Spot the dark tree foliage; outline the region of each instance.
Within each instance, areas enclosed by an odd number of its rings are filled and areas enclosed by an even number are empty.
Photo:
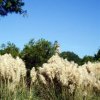
[[[94,59],[97,61],[100,61],[100,48],[97,53],[94,55]]]
[[[65,59],[67,59],[69,61],[73,61],[78,64],[80,65],[81,63],[81,58],[73,52],[67,51],[68,52],[63,52],[59,55]]]
[[[84,56],[82,60],[82,64],[86,63],[90,61],[90,62],[94,62],[95,60],[93,56]]]
[[[0,0],[0,14],[1,16],[5,16],[9,13],[17,13],[21,14],[27,12],[22,9],[22,6],[24,6],[24,2],[21,0]]]
[[[20,52],[18,47],[15,47],[17,46],[13,43],[8,42],[7,44],[2,44],[1,47],[0,51],[0,55],[3,55],[7,53],[10,54],[15,58],[18,56],[20,56]]]
[[[29,41],[29,43],[25,45],[23,51],[21,53],[22,56],[21,57],[25,62],[27,68],[30,69],[33,67],[43,66],[41,65],[46,62],[47,62],[48,59],[55,53],[55,49],[54,45],[50,42],[46,40],[42,39],[41,39],[36,42],[35,43],[34,39],[33,39]]]

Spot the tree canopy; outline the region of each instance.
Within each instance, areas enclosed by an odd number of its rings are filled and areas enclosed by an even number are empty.
[[[100,61],[100,48],[94,56],[94,59]]]
[[[93,56],[84,56],[82,60],[82,64],[86,63],[90,61],[90,62],[94,62],[94,60],[95,60]]]
[[[13,43],[9,42],[7,44],[3,44],[1,45],[0,54],[2,55],[6,53],[11,54],[14,58],[18,56],[20,56],[20,51],[18,47],[15,47],[17,46]]]
[[[73,52],[68,51],[66,52],[67,51],[63,52],[59,55],[65,59],[67,59],[69,61],[74,61],[76,63],[81,64],[81,59],[78,55]]]
[[[24,6],[24,2],[21,0],[0,0],[0,14],[1,16],[5,16],[9,14],[7,13],[17,13],[21,14],[27,12],[21,8]]]
[[[48,59],[55,53],[55,49],[54,44],[53,44],[50,42],[44,39],[41,39],[36,42],[34,40],[35,39],[30,40],[28,44],[25,45],[21,53],[22,56],[20,57],[25,61],[27,68],[32,69],[30,68],[40,66],[44,63],[47,62]]]

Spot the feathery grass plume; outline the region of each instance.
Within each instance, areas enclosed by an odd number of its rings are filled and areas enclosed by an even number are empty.
[[[39,67],[39,69],[37,73],[39,75],[36,75],[40,77],[36,78],[40,80],[39,81],[41,86],[41,83],[43,88],[43,85],[45,90],[42,90],[48,93],[47,96],[50,95],[48,96],[54,99],[63,99],[63,98],[62,94],[63,96],[65,92],[65,95],[71,94],[72,95],[73,95],[77,86],[78,82],[79,75],[77,74],[79,74],[77,68],[78,65],[73,62],[68,62],[68,61],[61,58],[60,58],[58,54],[55,55],[48,60],[48,63],[43,64],[43,66],[41,67]],[[64,87],[65,89],[65,90],[63,89]],[[34,70],[33,72],[35,73]],[[67,94],[66,93],[67,90]]]
[[[100,63],[90,63],[90,62],[81,66],[78,66],[76,63],[67,61],[67,59],[64,59],[60,57],[59,56],[57,53],[51,57],[48,61],[47,63],[43,64],[43,66],[39,68],[37,72],[33,69],[32,70],[34,76],[32,76],[33,78],[33,83],[34,81],[34,80],[38,80],[39,88],[41,91],[41,93],[40,93],[44,99],[47,98],[51,100],[64,100],[68,99],[69,100],[73,100],[81,95],[81,99],[90,98],[92,97],[89,95],[94,95],[94,93],[96,94],[100,94]],[[37,74],[37,75],[35,74],[36,72]],[[80,94],[78,93],[79,91],[80,93]]]
[[[34,66],[31,71],[31,73],[32,83],[34,83],[37,79],[37,71],[36,73]]]
[[[9,86],[14,87],[19,84],[20,81],[23,81],[23,79],[26,75],[26,70],[24,62],[18,57],[15,59],[10,55],[12,54],[6,54],[1,56],[0,54],[0,82],[2,82],[8,85],[9,89],[11,87]]]

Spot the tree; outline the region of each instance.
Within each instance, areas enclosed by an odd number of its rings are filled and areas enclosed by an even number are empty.
[[[84,56],[82,60],[82,64],[86,63],[90,61],[90,62],[94,62],[94,57],[92,56]]]
[[[63,57],[63,58],[68,60],[69,61],[73,61],[78,64],[80,65],[81,63],[81,58],[73,52],[67,51],[66,53],[65,51],[61,53],[60,56]]]
[[[100,61],[100,48],[94,56],[95,61]]]
[[[0,14],[1,16],[5,16],[9,14],[7,13],[17,13],[21,14],[27,12],[21,8],[24,6],[24,2],[21,0],[0,0]]]
[[[14,58],[18,56],[20,56],[20,52],[18,47],[15,47],[17,46],[13,43],[8,42],[7,44],[3,44],[1,45],[0,54],[2,55],[7,53],[12,55]]]
[[[55,53],[55,49],[54,44],[53,44],[50,42],[44,39],[41,39],[36,42],[35,43],[34,39],[33,39],[29,41],[29,43],[24,46],[24,48],[21,53],[21,57],[25,62],[27,68],[30,69],[33,67],[43,66],[41,65],[44,63],[46,63],[49,58]]]

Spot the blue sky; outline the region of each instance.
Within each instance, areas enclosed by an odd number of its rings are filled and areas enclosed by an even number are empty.
[[[61,51],[72,51],[79,55],[81,57],[83,57],[85,55],[94,55],[100,47],[100,0],[24,0],[25,2],[24,10],[25,9],[26,9],[28,13],[28,15],[29,16],[25,17],[20,16],[22,15],[10,14],[6,17],[0,17],[0,44],[5,43],[7,43],[7,41],[10,41],[14,43],[20,48],[22,49],[25,43],[27,43],[30,39],[34,38],[36,40],[43,38],[52,42],[54,42],[56,39],[59,43],[61,48]]]

